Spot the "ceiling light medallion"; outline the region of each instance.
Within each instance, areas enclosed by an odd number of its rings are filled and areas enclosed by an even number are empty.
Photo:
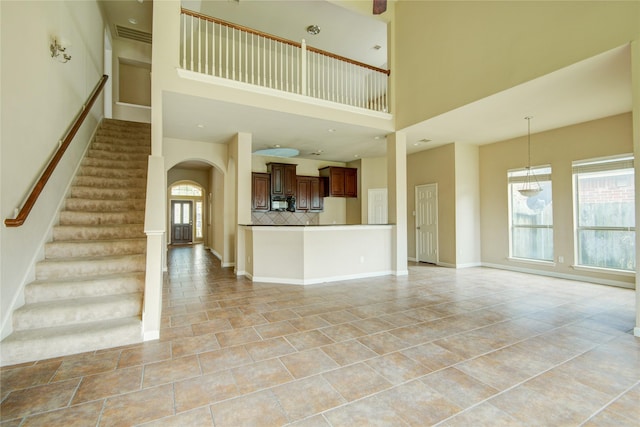
[[[315,35],[319,34],[321,29],[320,28],[319,26],[314,24],[315,25],[309,25],[306,29],[307,33],[312,34],[310,35]]]
[[[282,147],[278,144],[271,148],[260,149],[253,152],[253,154],[265,156],[278,157],[282,157],[286,158],[298,156],[299,154],[299,150],[292,148]]]
[[[522,188],[518,190],[520,194],[526,197],[531,197],[535,196],[540,193],[542,189],[535,175],[531,170],[531,153],[530,130],[530,120],[534,117],[528,116],[524,118],[527,120],[528,124],[527,142],[528,146],[528,161],[527,172],[524,184]]]

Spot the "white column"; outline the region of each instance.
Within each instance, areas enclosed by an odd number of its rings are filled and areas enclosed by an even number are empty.
[[[230,145],[230,150],[229,154],[235,161],[235,214],[235,252],[235,266],[236,274],[243,275],[245,270],[245,241],[244,228],[239,226],[239,224],[251,224],[251,206],[252,162],[251,155],[252,135],[249,133],[238,133]]]
[[[397,132],[387,136],[387,172],[388,194],[388,219],[390,224],[395,224],[393,235],[392,261],[391,265],[394,275],[404,275],[408,274],[407,262],[407,188],[406,165],[406,134],[402,132]]]

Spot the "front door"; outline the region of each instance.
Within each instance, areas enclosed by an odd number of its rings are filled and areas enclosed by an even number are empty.
[[[416,225],[416,260],[419,262],[424,262],[436,264],[438,261],[438,220],[437,211],[438,207],[437,194],[437,184],[424,185],[416,186],[416,215],[415,219]]]
[[[171,241],[174,244],[192,243],[192,237],[193,217],[192,213],[193,201],[178,201],[174,200],[171,202],[172,208],[172,218]]]

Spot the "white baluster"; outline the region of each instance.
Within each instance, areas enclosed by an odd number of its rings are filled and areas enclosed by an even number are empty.
[[[243,75],[242,76],[243,63],[242,58],[243,60],[242,49],[242,36],[243,32],[239,30],[238,31],[238,41],[237,45],[238,57],[238,76],[237,81],[242,81]]]
[[[255,84],[254,78],[255,74],[254,64],[255,64],[255,56],[254,47],[255,43],[254,39],[254,35],[252,32],[251,39],[251,59],[252,57],[251,64],[252,62],[251,71],[251,84]]]
[[[303,38],[301,43],[300,60],[300,93],[303,95],[307,95],[307,71],[308,67],[307,58],[306,42]]]
[[[228,80],[229,76],[229,27],[225,25],[226,31],[226,42],[225,40],[226,46],[226,57],[225,62],[226,74],[225,76]]]
[[[198,18],[197,23],[198,21],[198,43],[197,47],[198,57],[198,72],[201,73],[201,26],[201,22],[202,20]]]
[[[288,76],[289,72],[288,65],[288,49],[289,45],[285,43],[283,46],[284,54],[283,52],[284,58],[283,57],[284,64],[283,77],[284,81],[283,90],[287,91],[288,93],[289,89]]]
[[[232,49],[232,59],[231,63],[232,69],[232,80],[237,80],[236,77],[236,49],[237,51],[235,37],[236,33],[236,29],[232,27],[232,39],[231,43]]]
[[[194,69],[194,58],[193,51],[194,37],[193,30],[194,26],[193,21],[193,16],[191,16],[191,31],[190,50],[191,55],[190,60],[190,70],[193,71]]]
[[[182,68],[186,70],[186,39],[187,41],[186,32],[187,19],[186,15],[182,15],[183,21],[183,28],[182,47],[182,51],[183,55],[182,62]]]
[[[205,74],[209,75],[209,49],[208,45],[209,37],[208,28],[209,30],[209,25],[208,21],[205,21]]]

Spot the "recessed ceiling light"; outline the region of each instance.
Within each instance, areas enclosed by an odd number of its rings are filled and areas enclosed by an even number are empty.
[[[359,156],[360,155],[356,154],[355,153],[354,158],[358,158]]]
[[[197,127],[199,128],[203,128],[206,126],[202,124],[197,124]]]
[[[319,26],[314,24],[315,25],[309,25],[306,29],[307,32],[312,35],[316,35],[320,33],[320,28]]]
[[[336,132],[336,129],[332,128],[331,128],[327,130],[329,131],[328,132],[332,133]]]
[[[375,50],[379,50],[383,47],[379,45],[378,45],[374,45],[373,48]]]
[[[136,18],[131,17],[131,18],[128,19],[128,22],[134,25],[136,25],[138,22]]]

